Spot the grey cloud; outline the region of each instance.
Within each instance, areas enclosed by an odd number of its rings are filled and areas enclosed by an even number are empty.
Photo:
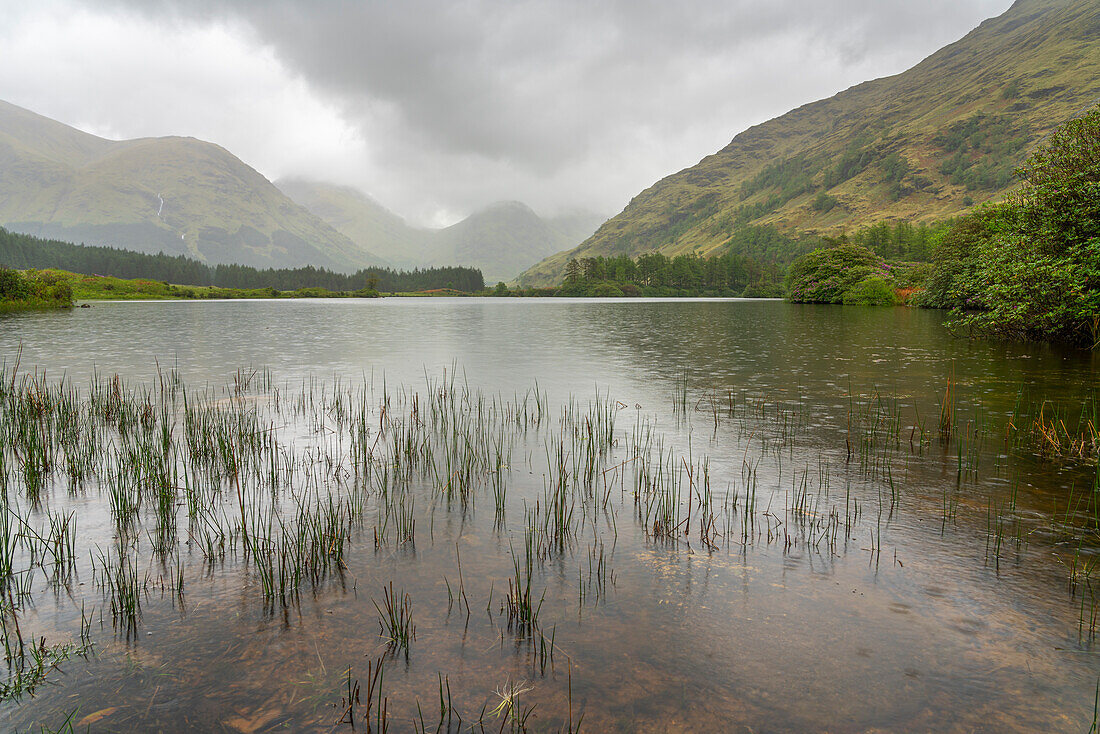
[[[214,0],[109,0],[108,5],[156,18],[201,21],[244,20],[286,65],[337,104],[374,149],[374,159],[404,185],[453,208],[476,206],[475,196],[528,198],[536,206],[584,204],[584,197],[602,209],[615,208],[651,181],[638,178],[613,190],[580,182],[556,192],[548,182],[567,180],[569,170],[590,172],[590,160],[635,171],[636,177],[666,174],[635,159],[645,151],[630,148],[642,139],[662,138],[677,168],[723,146],[739,128],[872,76],[895,72],[961,35],[982,18],[1004,11],[1009,0],[688,0],[535,1],[531,0],[404,0],[400,2]],[[831,60],[822,69],[806,69],[810,58]],[[379,181],[380,191],[396,183]]]

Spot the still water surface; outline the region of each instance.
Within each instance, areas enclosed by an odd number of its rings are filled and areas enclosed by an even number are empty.
[[[727,300],[386,299],[380,300],[95,303],[89,310],[0,316],[0,354],[8,366],[71,380],[78,389],[117,374],[131,387],[155,384],[160,374],[175,369],[191,390],[229,395],[238,369],[269,368],[273,388],[251,390],[256,411],[270,410],[271,396],[357,389],[406,409],[452,378],[465,390],[517,401],[535,387],[545,395],[551,434],[563,409],[601,398],[615,406],[615,446],[599,469],[607,501],[583,521],[571,547],[537,564],[532,579],[541,628],[556,650],[552,666],[541,670],[529,639],[509,628],[501,607],[530,508],[544,496],[549,479],[546,431],[520,436],[506,469],[507,520],[498,522],[489,485],[477,488],[478,502],[462,506],[440,499],[438,477],[415,481],[416,542],[376,544],[373,518],[353,537],[342,578],[310,589],[291,605],[265,605],[240,550],[211,565],[189,539],[184,509],[177,558],[187,578],[184,597],[156,590],[151,533],[136,540],[150,578],[136,638],[116,631],[89,559],[118,541],[102,489],[70,494],[60,478],[49,490],[53,509],[76,512],[81,562],[70,588],[54,591],[41,582],[23,624],[52,643],[77,638],[82,606],[96,608],[93,655],[65,661],[36,694],[0,708],[0,727],[25,731],[80,720],[93,731],[343,731],[348,672],[366,688],[367,664],[382,658],[390,731],[413,731],[419,701],[430,731],[437,727],[441,675],[467,728],[480,717],[487,731],[512,726],[500,695],[518,686],[516,710],[535,706],[525,724],[533,731],[557,731],[580,718],[585,731],[1086,731],[1092,723],[1100,664],[1091,640],[1095,599],[1068,583],[1073,558],[1095,558],[1096,538],[1088,516],[1066,512],[1071,498],[1095,492],[1096,468],[1085,462],[1042,460],[1003,438],[1014,406],[1046,400],[1077,410],[1097,389],[1095,357],[1044,346],[968,340],[947,333],[937,312]],[[705,466],[719,516],[709,549],[697,531],[659,538],[637,518],[629,451],[642,425],[684,482],[680,514],[699,498],[697,467]],[[416,634],[408,654],[386,655],[375,604],[390,581],[409,595]],[[958,425],[983,427],[980,440],[920,441],[920,425],[931,437],[949,387]],[[865,436],[851,425],[887,403],[898,417],[893,440],[860,449]],[[591,586],[592,558],[599,548],[610,572],[599,594]],[[308,457],[309,430],[291,428],[290,448]],[[751,483],[755,497],[751,529],[743,513]]]

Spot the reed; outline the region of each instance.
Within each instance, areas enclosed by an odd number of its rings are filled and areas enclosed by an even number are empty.
[[[391,581],[383,590],[383,603],[381,607],[376,601],[372,602],[379,614],[380,635],[384,638],[391,653],[403,653],[407,662],[409,656],[410,644],[415,638],[415,627],[412,623],[411,601],[409,595],[403,592],[395,592]]]
[[[501,578],[467,578],[456,544],[457,585],[446,579],[448,610],[484,603],[490,622],[514,633],[528,678],[553,681],[560,615],[603,605],[616,595],[615,541],[621,528],[672,553],[709,554],[768,545],[776,552],[828,563],[869,542],[872,563],[890,551],[898,519],[940,519],[940,534],[986,531],[986,562],[995,570],[1022,560],[1039,521],[1029,521],[1017,499],[1021,482],[990,460],[998,419],[971,396],[962,396],[952,372],[940,401],[940,423],[930,429],[913,401],[878,391],[850,392],[831,416],[835,446],[809,445],[806,427],[824,410],[797,398],[689,385],[686,373],[673,387],[673,412],[682,441],[662,431],[662,419],[631,408],[598,390],[590,401],[569,398],[553,410],[540,387],[506,397],[473,390],[453,367],[415,387],[307,379],[299,386],[276,387],[268,371],[241,369],[219,388],[190,389],[173,371],[159,372],[156,385],[131,387],[116,376],[97,378],[83,395],[67,382],[0,369],[0,590],[5,598],[4,649],[37,665],[18,624],[44,581],[83,604],[74,580],[93,545],[77,533],[76,501],[98,502],[110,512],[118,543],[90,558],[97,587],[121,637],[134,638],[150,589],[173,594],[182,608],[183,592],[219,569],[239,570],[264,614],[290,617],[314,596],[342,585],[350,558],[373,541],[378,558],[429,552],[445,519],[474,523],[491,515],[498,552],[512,554],[505,592]],[[1098,603],[1092,593],[1100,534],[1100,483],[1073,490],[1042,527],[1065,549],[1067,587],[1083,647],[1094,639]],[[1078,465],[1095,452],[1095,403],[1068,407],[1029,401],[1022,395],[1003,435],[1010,462],[1023,457]],[[415,634],[410,596],[390,582],[375,606],[388,655],[409,657]],[[474,729],[497,717],[519,732],[535,720],[506,685],[481,716],[459,717],[440,677],[440,720]],[[388,727],[387,701],[373,688],[367,698],[348,670],[342,719]],[[983,505],[977,480],[988,471],[1006,472],[1007,489]],[[926,465],[943,469],[950,479],[925,492],[909,476]],[[728,440],[742,463],[718,463],[699,448]],[[92,640],[81,614],[81,642]],[[545,603],[552,579],[564,580]]]

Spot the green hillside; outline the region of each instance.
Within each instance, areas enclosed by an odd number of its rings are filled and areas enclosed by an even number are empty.
[[[1100,4],[1093,0],[1018,0],[1012,8],[901,74],[861,84],[827,99],[809,104],[739,134],[721,151],[651,186],[577,248],[548,258],[521,276],[522,283],[558,282],[569,258],[661,251],[666,254],[722,252],[746,225],[772,225],[784,231],[833,235],[882,221],[934,221],[958,215],[976,203],[996,197],[1014,185],[1011,172],[1050,131],[1100,96]]]
[[[308,264],[347,269],[385,262],[286,197],[264,177],[219,146],[190,138],[173,137],[112,141],[90,135],[5,102],[0,102],[0,223],[11,230],[89,244],[111,245],[145,252],[187,255],[211,263],[239,263],[262,266],[292,266]]]

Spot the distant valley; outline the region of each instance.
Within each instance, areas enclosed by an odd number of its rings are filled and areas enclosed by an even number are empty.
[[[370,266],[409,268],[457,265],[480,267],[488,282],[507,281],[545,257],[578,244],[592,234],[605,218],[587,212],[559,218],[542,218],[521,202],[502,202],[490,205],[452,226],[438,230],[418,229],[356,189],[294,178],[274,184],[222,147],[193,138],[169,137],[114,141],[92,135],[0,100],[0,225],[12,231],[90,245],[105,245],[145,253],[187,256],[209,264],[240,264],[264,268],[313,266],[346,272]]]
[[[436,230],[417,228],[409,225],[399,216],[356,189],[301,179],[288,179],[275,182],[283,192],[361,247],[368,248],[396,267],[418,267],[456,264],[481,268],[487,282],[510,281],[525,269],[548,256],[575,246],[593,234],[606,218],[589,212],[549,218],[541,217],[522,202],[508,201],[491,204],[450,227]]]

